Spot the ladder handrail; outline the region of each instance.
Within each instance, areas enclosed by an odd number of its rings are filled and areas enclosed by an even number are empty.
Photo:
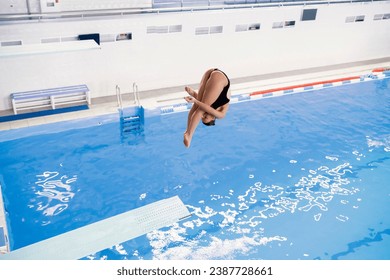
[[[139,95],[138,90],[138,86],[134,81],[133,85],[134,103],[135,104],[139,107],[141,106],[140,103]],[[123,103],[122,94],[121,94],[119,85],[116,85],[116,89],[117,103],[119,108],[122,109],[123,109]]]
[[[133,86],[134,102],[137,106],[140,106],[140,102],[138,88],[138,86],[134,81]]]
[[[123,109],[123,105],[122,98],[120,91],[120,88],[117,84],[116,86],[116,92],[118,107],[121,109]]]

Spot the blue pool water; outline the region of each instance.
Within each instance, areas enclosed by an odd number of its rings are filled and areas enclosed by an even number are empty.
[[[186,124],[187,112],[166,115],[146,114],[144,134],[122,139],[117,116],[42,126],[11,131],[0,132],[0,177],[6,209],[12,250],[159,200],[178,195],[192,213],[191,217],[177,224],[153,232],[86,257],[84,259],[390,259],[390,79],[385,79],[253,101],[233,104],[226,118],[218,121],[215,127],[198,126],[190,149],[183,148],[182,137]]]

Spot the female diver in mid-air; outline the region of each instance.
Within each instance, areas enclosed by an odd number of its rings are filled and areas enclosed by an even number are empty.
[[[203,124],[210,126],[215,125],[215,119],[221,119],[225,116],[229,106],[230,96],[230,81],[225,73],[218,69],[214,68],[206,71],[202,78],[199,88],[198,93],[189,87],[185,87],[186,92],[191,96],[185,97],[185,100],[193,105],[188,115],[187,129],[184,133],[184,144],[187,148],[190,146],[193,135],[200,120],[202,119]]]

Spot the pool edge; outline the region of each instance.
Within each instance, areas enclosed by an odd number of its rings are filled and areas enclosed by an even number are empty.
[[[3,254],[9,253],[9,246],[8,233],[6,219],[6,213],[5,213],[3,197],[2,193],[2,189],[1,180],[0,182],[0,230],[1,228],[0,235],[0,255]]]
[[[371,72],[365,74],[352,76],[343,77],[335,79],[328,79],[307,83],[297,84],[281,87],[271,87],[260,91],[256,90],[241,92],[238,90],[231,95],[231,103],[237,103],[273,97],[278,97],[291,94],[316,90],[329,87],[333,87],[369,81],[385,79],[390,77],[390,67],[374,68]],[[159,107],[160,113],[162,115],[182,112],[191,109],[191,104],[184,102],[178,103]]]

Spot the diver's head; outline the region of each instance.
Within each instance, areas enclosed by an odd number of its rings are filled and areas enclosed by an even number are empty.
[[[207,113],[204,113],[202,117],[202,121],[204,125],[209,126],[214,126],[215,124],[215,120],[216,118],[214,116]]]

